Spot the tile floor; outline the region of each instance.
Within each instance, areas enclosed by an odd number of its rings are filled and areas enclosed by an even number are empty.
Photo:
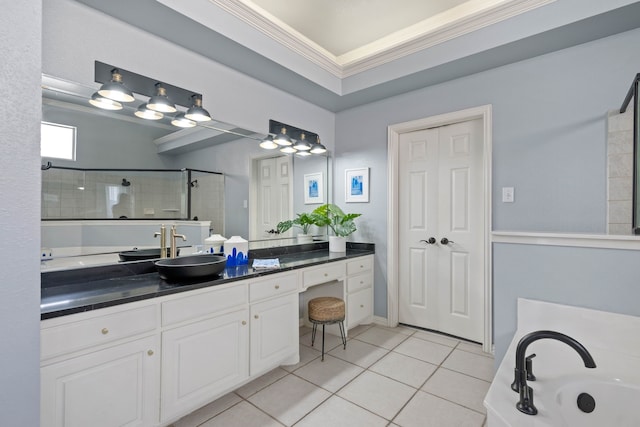
[[[299,365],[279,367],[176,422],[175,427],[204,427],[225,426],[259,427],[282,426],[318,427],[433,426],[480,427],[485,425],[486,414],[482,403],[493,376],[493,358],[482,352],[480,346],[448,337],[406,327],[390,328],[368,325],[350,329],[346,351],[342,347],[339,337],[327,335],[325,361],[321,363],[319,351],[311,347],[310,328],[301,328]]]

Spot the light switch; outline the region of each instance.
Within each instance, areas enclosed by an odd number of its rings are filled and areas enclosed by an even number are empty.
[[[502,202],[507,203],[513,203],[514,201],[514,187],[503,187],[502,190]]]

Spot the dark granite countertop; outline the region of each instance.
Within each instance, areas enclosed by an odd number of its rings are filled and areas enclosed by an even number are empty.
[[[329,253],[328,244],[324,243],[290,246],[250,251],[249,266],[227,267],[222,275],[194,282],[182,283],[172,283],[161,279],[155,269],[154,261],[141,261],[53,272],[42,272],[41,277],[41,320],[47,319],[116,305],[214,286],[251,278],[367,255],[374,253],[374,244],[348,243],[347,253]],[[255,270],[250,267],[253,258],[276,258],[280,260],[280,268],[271,270]]]

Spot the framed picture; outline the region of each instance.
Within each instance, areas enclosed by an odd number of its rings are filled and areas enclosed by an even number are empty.
[[[345,202],[350,203],[369,202],[369,168],[347,169],[345,171]]]
[[[325,202],[324,198],[323,177],[323,173],[321,172],[310,174],[304,174],[304,204],[321,204]]]

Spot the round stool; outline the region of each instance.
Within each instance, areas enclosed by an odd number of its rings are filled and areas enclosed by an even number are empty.
[[[334,297],[318,297],[308,301],[308,309],[309,321],[313,323],[312,338],[312,347],[314,344],[317,327],[320,323],[323,327],[322,332],[322,362],[324,359],[324,347],[325,325],[338,323],[340,330],[343,348],[346,349],[346,335],[344,330],[345,310],[345,303],[342,299]]]

